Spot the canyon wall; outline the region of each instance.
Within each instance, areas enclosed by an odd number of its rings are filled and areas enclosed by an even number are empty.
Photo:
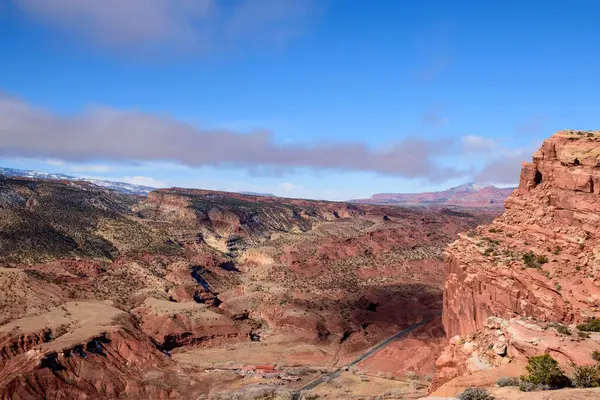
[[[600,202],[600,132],[576,131],[560,131],[547,140],[533,156],[533,162],[523,163],[519,186],[505,202],[506,212],[490,224],[462,234],[446,251],[447,278],[444,289],[443,323],[448,337],[473,333],[485,327],[490,316],[508,319],[519,316],[533,318],[538,321],[574,323],[598,316],[598,306],[600,302],[600,251],[599,240]]]

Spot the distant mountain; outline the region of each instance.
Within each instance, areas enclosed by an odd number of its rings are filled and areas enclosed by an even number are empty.
[[[396,193],[388,193],[374,194],[371,198],[367,199],[350,200],[351,202],[360,203],[392,205],[407,206],[449,206],[472,207],[503,208],[505,199],[511,194],[514,188],[499,188],[492,186],[483,187],[472,183],[468,183],[443,191],[435,192],[413,193],[406,194]]]
[[[145,195],[156,188],[146,186],[130,184],[122,182],[118,182],[95,179],[84,178],[58,173],[55,174],[31,170],[24,170],[9,168],[4,168],[0,167],[0,174],[9,177],[22,177],[36,179],[64,180],[77,181],[86,181],[105,188],[125,193],[139,195]]]
[[[256,196],[269,197],[278,197],[273,194],[269,193],[263,193],[248,191],[241,191],[243,192],[238,192],[239,194],[246,195]]]

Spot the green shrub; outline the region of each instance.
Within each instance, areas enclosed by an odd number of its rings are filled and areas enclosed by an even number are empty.
[[[592,357],[595,361],[600,362],[600,351],[599,351],[596,350],[592,352]]]
[[[472,387],[467,389],[463,392],[457,396],[459,400],[494,400],[494,397],[488,394],[487,390],[482,388],[474,388]]]
[[[553,389],[566,387],[570,385],[569,379],[564,374],[557,361],[548,354],[538,356],[528,357],[528,364],[526,367],[528,373],[529,374],[521,377],[522,381],[531,383],[535,385],[545,385]]]
[[[590,334],[584,331],[579,331],[578,334],[579,338],[586,339],[590,338],[591,337]]]
[[[600,320],[596,319],[592,319],[586,323],[577,325],[577,327],[580,331],[595,332],[600,332]]]
[[[551,323],[547,325],[547,327],[556,329],[557,332],[566,335],[571,335],[571,333],[568,327],[563,324],[559,323]]]
[[[519,386],[521,380],[517,377],[500,377],[496,382],[496,384],[500,387],[515,386]]]
[[[522,257],[523,261],[527,267],[532,268],[536,268],[540,266],[536,264],[535,260],[535,256],[533,252],[531,251],[530,251],[522,255]]]
[[[599,386],[600,380],[600,370],[598,366],[592,366],[574,365],[574,370],[572,380],[573,385],[578,388],[588,388],[595,387]]]
[[[560,248],[562,247],[558,246],[554,249],[553,253],[554,255],[558,255],[560,254],[562,249]]]
[[[531,268],[540,268],[542,264],[544,264],[548,262],[548,258],[544,255],[537,255],[537,256],[532,252],[534,251],[530,251],[524,254],[523,253],[522,259],[526,267]]]

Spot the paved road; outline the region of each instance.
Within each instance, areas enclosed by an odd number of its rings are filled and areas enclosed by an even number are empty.
[[[432,321],[443,313],[439,312],[434,316],[425,319],[399,332],[374,346],[364,353],[349,363],[342,367],[307,384],[296,391],[293,396],[293,400],[298,400],[302,398],[302,392],[311,390],[323,383],[327,382],[340,376],[342,372],[350,368],[367,359],[391,343],[407,335],[419,327]]]

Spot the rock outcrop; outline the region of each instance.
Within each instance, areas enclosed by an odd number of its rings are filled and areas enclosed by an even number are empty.
[[[523,163],[519,186],[505,202],[506,212],[487,226],[482,226],[463,235],[447,249],[447,279],[445,284],[443,321],[448,337],[472,333],[484,327],[488,317],[494,316],[508,319],[517,316],[534,317],[539,320],[571,323],[586,320],[597,315],[600,298],[600,200],[600,132],[561,131],[549,138],[533,156],[533,162]]]
[[[549,138],[533,156],[533,162],[523,163],[519,186],[505,202],[506,212],[491,223],[463,234],[446,249],[447,276],[444,287],[443,322],[450,344],[438,359],[436,375],[431,388],[438,395],[454,394],[469,386],[492,386],[500,376],[517,376],[527,362],[527,357],[547,353],[559,361],[567,372],[574,364],[593,365],[592,351],[598,348],[599,334],[578,334],[575,325],[599,317],[600,289],[600,200],[600,132],[561,131]]]

